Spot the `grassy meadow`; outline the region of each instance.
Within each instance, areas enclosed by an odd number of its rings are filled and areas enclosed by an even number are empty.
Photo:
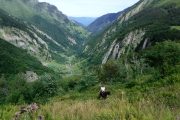
[[[109,99],[103,100],[97,100],[95,95],[94,98],[89,98],[85,100],[78,99],[78,98],[74,100],[66,96],[66,99],[60,98],[55,98],[51,100],[51,102],[41,105],[40,104],[40,109],[36,112],[34,113],[24,114],[21,116],[21,120],[37,120],[37,116],[39,115],[44,116],[44,120],[176,120],[176,117],[178,117],[178,112],[180,111],[176,111],[167,107],[162,103],[155,103],[145,98],[139,100],[139,101],[131,103],[127,100],[125,95],[124,94],[123,96],[121,91],[120,91],[107,98]],[[11,105],[7,105],[5,106],[1,106],[0,109],[0,119],[3,120],[11,120],[14,115],[22,105],[17,106]]]

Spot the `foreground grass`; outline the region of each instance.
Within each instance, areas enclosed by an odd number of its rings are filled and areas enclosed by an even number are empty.
[[[57,102],[43,106],[43,113],[49,114],[50,118],[48,119],[59,120],[108,120],[156,120],[154,119],[163,120],[169,120],[174,119],[173,115],[168,108],[165,107],[160,105],[161,106],[152,105],[152,103],[145,101],[141,101],[134,104],[130,104],[126,101],[125,101],[118,99],[108,99],[110,100],[102,101],[93,100],[83,101],[77,101],[61,102]]]
[[[122,97],[122,94],[116,94],[116,97],[114,96],[109,97],[107,100],[99,100],[95,99],[83,100],[62,100],[64,101],[58,100],[53,100],[45,105],[41,105],[39,110],[35,113],[29,114],[25,114],[21,116],[21,120],[36,120],[38,115],[40,115],[44,116],[45,120],[175,120],[177,115],[175,115],[173,111],[167,107],[161,104],[161,103],[157,104],[145,99],[142,99],[138,101],[133,103],[129,103],[126,99]],[[14,115],[18,110],[20,106],[7,105],[5,106],[1,106],[0,109],[0,120],[11,120]]]

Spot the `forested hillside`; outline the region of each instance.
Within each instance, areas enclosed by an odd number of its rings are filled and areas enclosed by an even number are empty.
[[[48,69],[41,64],[36,58],[29,55],[28,55],[26,51],[16,47],[12,45],[4,40],[0,39],[0,52],[1,50],[0,57],[0,74],[16,74],[21,72],[30,71],[32,71],[31,70],[36,72],[41,73],[48,70]]]
[[[105,29],[109,27],[109,26],[113,24],[113,22],[115,22],[117,18],[121,16],[122,12],[117,12],[119,13],[110,13],[102,16],[98,18],[89,25],[88,25],[87,29],[93,33],[96,34],[99,32],[101,32]]]

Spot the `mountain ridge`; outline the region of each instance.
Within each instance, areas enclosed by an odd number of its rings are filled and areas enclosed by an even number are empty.
[[[44,2],[38,2],[37,0],[31,1],[24,0],[10,1],[2,0],[0,7],[2,9],[13,16],[28,22],[34,25],[39,29],[47,34],[52,38],[59,44],[61,44],[64,48],[69,49],[65,51],[75,51],[81,49],[81,45],[88,35],[88,32],[82,27],[77,25],[69,20],[67,16],[66,16],[54,6]],[[48,44],[50,48],[55,48],[60,47],[56,45],[58,44],[50,43]],[[75,42],[72,42],[72,40],[75,41]],[[76,42],[77,44],[73,44]]]
[[[88,30],[94,33],[98,32],[102,32],[102,31],[113,23],[122,13],[123,12],[118,12],[116,13],[109,13],[97,18],[96,20],[95,20],[89,25],[87,27]]]
[[[81,24],[85,27],[86,27],[93,22],[96,18],[97,17],[69,17],[70,19],[75,21]]]
[[[86,45],[84,51],[85,55],[86,53],[93,58],[89,59],[96,61],[98,60],[96,59],[101,59],[103,64],[107,62],[107,60],[116,58],[117,57],[113,57],[115,53],[119,54],[117,58],[119,58],[121,53],[122,54],[128,54],[128,45],[132,52],[132,48],[136,51],[138,47],[139,48],[143,49],[153,44],[158,41],[157,39],[159,38],[159,41],[163,39],[179,39],[178,32],[172,31],[168,27],[167,25],[163,26],[164,23],[168,22],[169,25],[174,24],[178,26],[178,20],[174,19],[175,20],[169,21],[169,20],[174,17],[178,18],[178,16],[179,8],[174,7],[179,5],[173,4],[167,0],[167,4],[163,4],[160,6],[156,7],[159,3],[159,1],[155,0],[141,0],[133,6],[129,8],[127,8],[123,14],[119,17],[117,19],[112,25],[108,27],[105,31],[89,40]],[[141,31],[145,32],[145,33],[142,38],[139,36],[141,39],[134,38],[134,35],[137,34],[135,31]],[[153,33],[150,31],[157,29],[157,28],[162,29],[161,32]],[[129,41],[131,41],[132,40],[139,41],[138,44],[135,41],[136,46],[132,47],[134,43]],[[122,43],[123,39],[127,39],[125,38],[128,37],[127,42],[126,44]],[[148,18],[154,21],[154,24],[150,21],[148,21]],[[172,10],[169,10],[168,6],[172,6]],[[155,36],[156,40],[153,40],[153,36]],[[162,13],[167,10],[166,14]],[[96,55],[92,54],[96,51]],[[165,31],[169,31],[169,35],[167,32]],[[173,32],[174,36],[170,34],[172,34]],[[158,25],[158,24],[162,24],[163,25]],[[152,24],[151,26],[148,24]],[[139,22],[142,21],[141,23]],[[161,22],[158,21],[163,21]],[[130,42],[131,44],[128,43]]]

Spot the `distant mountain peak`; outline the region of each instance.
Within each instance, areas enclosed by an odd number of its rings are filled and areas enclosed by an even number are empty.
[[[96,18],[97,17],[70,17],[68,18],[78,23],[84,25],[82,26],[87,26],[93,22]]]
[[[57,7],[46,2],[40,2],[39,1],[38,6],[44,8],[42,9],[47,9],[49,11],[55,12],[53,11],[59,11]]]
[[[113,23],[122,13],[123,12],[119,12],[117,13],[109,13],[102,16],[98,18],[93,22],[89,25],[88,26],[88,30],[92,32],[97,32],[102,31],[107,27]]]

